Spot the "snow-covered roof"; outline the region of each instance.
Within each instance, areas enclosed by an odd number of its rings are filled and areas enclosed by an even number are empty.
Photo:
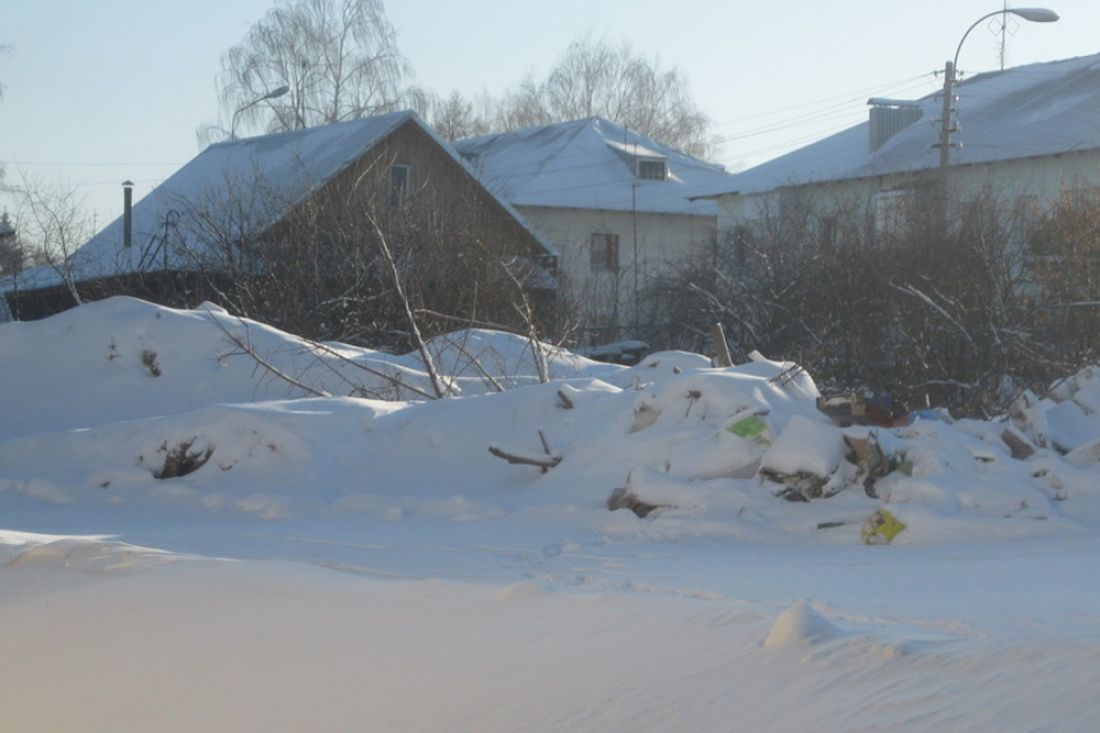
[[[403,111],[324,126],[212,144],[132,207],[132,247],[123,247],[123,220],[120,216],[78,249],[70,260],[75,280],[82,281],[154,269],[186,269],[194,266],[194,257],[170,247],[158,252],[156,263],[148,262],[147,249],[153,237],[163,237],[167,220],[182,219],[189,209],[201,210],[204,215],[227,217],[221,232],[234,232],[240,225],[240,209],[248,211],[248,226],[255,232],[277,223],[289,209],[351,165],[406,122],[414,122],[477,181],[477,173],[413,111]],[[21,273],[20,289],[27,290],[61,285],[62,279],[54,267],[39,267]],[[521,223],[549,254],[557,255],[556,249],[535,232],[509,203],[490,191],[499,204]],[[0,290],[11,290],[10,283],[0,283]],[[181,220],[178,227],[184,231],[189,223]]]
[[[969,165],[1029,157],[1061,154],[1100,147],[1100,54],[1036,64],[981,74],[957,84],[957,117],[962,130],[952,138],[964,146],[951,149],[951,165]],[[703,195],[752,194],[789,186],[933,169],[939,166],[938,140],[943,96],[935,93],[912,103],[920,112],[919,119],[892,136],[875,152],[869,150],[869,122],[865,122],[733,176],[728,187],[715,187]]]
[[[472,138],[454,143],[455,147],[477,170],[488,187],[516,206],[556,207],[704,215],[715,214],[715,206],[710,201],[691,201],[687,197],[698,189],[710,189],[729,184],[730,177],[722,167],[705,162],[599,117],[578,120]],[[667,161],[668,174],[666,180],[650,180],[637,177],[631,160],[660,158]]]

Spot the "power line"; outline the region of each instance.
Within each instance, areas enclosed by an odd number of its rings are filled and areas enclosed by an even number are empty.
[[[123,162],[119,163],[109,162],[58,162],[24,161],[20,160],[13,163],[19,166],[48,167],[180,167],[184,164],[176,162],[169,163],[141,162]]]
[[[917,81],[924,81],[934,77],[935,72],[929,72],[918,76],[896,81],[883,85],[878,85],[831,96],[742,117],[713,123],[716,126],[725,126],[804,108],[845,100],[860,99],[870,94],[881,93],[909,85]]]

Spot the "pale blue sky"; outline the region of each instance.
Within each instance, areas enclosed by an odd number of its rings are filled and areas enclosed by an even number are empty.
[[[540,76],[581,32],[627,40],[685,72],[697,101],[726,141],[719,161],[733,168],[756,164],[864,119],[867,96],[921,96],[939,85],[930,72],[941,69],[971,21],[1001,6],[999,0],[930,0],[907,2],[861,0],[758,2],[735,0],[559,0],[531,2],[524,0],[387,0],[387,13],[397,32],[400,49],[416,69],[418,84],[444,94],[454,87],[469,95],[484,89],[496,94],[532,72]],[[23,174],[43,181],[60,181],[80,189],[102,227],[121,212],[121,180],[132,178],[139,198],[198,152],[194,128],[217,117],[214,81],[221,52],[238,41],[271,4],[269,0],[112,0],[0,0],[0,42],[12,45],[12,53],[0,57],[0,79],[6,94],[0,105],[0,156],[11,184]],[[1047,5],[1063,16],[1058,24],[1017,23],[1006,52],[1008,66],[1100,52],[1100,4],[1092,0],[1053,0]],[[983,24],[966,40],[959,67],[970,74],[998,67],[997,38]]]

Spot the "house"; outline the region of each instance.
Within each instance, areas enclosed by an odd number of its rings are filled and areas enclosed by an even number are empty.
[[[734,176],[726,185],[701,194],[718,203],[718,236],[733,239],[755,230],[767,216],[781,216],[793,206],[818,212],[823,230],[830,228],[830,213],[854,206],[866,208],[873,228],[887,227],[895,209],[913,199],[919,192],[941,186],[939,195],[950,202],[965,203],[990,192],[1016,224],[1031,222],[1066,190],[1088,190],[1100,185],[1100,56],[1094,55],[979,74],[956,85],[957,98],[952,109],[949,166],[941,169],[939,143],[943,106],[942,93],[915,100],[870,99],[869,120]]]
[[[303,228],[326,216],[328,239],[339,236],[362,248],[370,242],[376,220],[387,239],[433,234],[440,242],[460,236],[504,257],[528,284],[552,291],[557,252],[508,202],[484,187],[462,158],[414,113],[406,111],[302,130],[219,143],[210,146],[129,209],[129,190],[124,214],[54,266],[34,268],[0,284],[14,317],[26,319],[41,317],[73,305],[75,292],[83,301],[115,294],[137,295],[169,305],[192,305],[204,299],[221,300],[235,276],[269,271],[278,264],[273,254],[300,256],[291,249]],[[311,262],[284,262],[283,267],[320,270],[319,279],[350,268],[352,263],[334,259],[335,242],[329,251],[313,252]],[[416,253],[417,263],[430,258],[423,252]]]
[[[632,336],[646,320],[645,290],[652,280],[682,258],[704,255],[714,246],[716,204],[709,200],[688,200],[691,191],[727,185],[730,177],[721,167],[704,162],[599,117],[585,119],[462,140],[454,146],[478,172],[487,187],[516,207],[559,251],[560,298],[571,305],[585,341],[599,343]]]

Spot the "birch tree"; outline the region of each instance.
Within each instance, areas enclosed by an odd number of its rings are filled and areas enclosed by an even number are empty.
[[[411,75],[411,67],[398,51],[394,29],[386,18],[383,0],[282,0],[250,28],[245,38],[222,55],[218,91],[223,117],[221,124],[199,129],[200,142],[227,137],[230,131],[250,130],[274,133],[355,119],[420,104],[418,92],[405,86]],[[274,98],[262,99],[284,85],[290,91]]]

